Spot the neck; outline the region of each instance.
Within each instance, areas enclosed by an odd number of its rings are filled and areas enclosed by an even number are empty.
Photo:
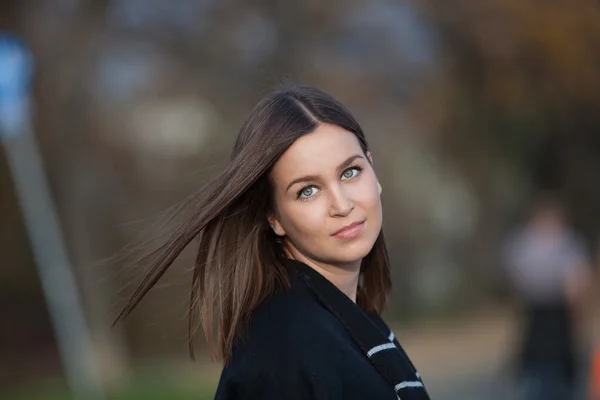
[[[288,257],[304,263],[321,274],[352,300],[356,304],[357,293],[360,271],[361,260],[348,263],[338,264],[329,264],[313,260],[303,255],[295,249],[288,249],[286,251]]]

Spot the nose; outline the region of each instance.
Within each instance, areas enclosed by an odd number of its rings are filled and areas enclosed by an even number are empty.
[[[345,191],[343,187],[339,186],[330,190],[330,196],[329,215],[332,217],[344,217],[350,214],[350,213],[354,208],[354,203],[350,197]]]

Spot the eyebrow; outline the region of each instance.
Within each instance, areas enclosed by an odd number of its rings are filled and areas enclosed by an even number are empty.
[[[313,181],[317,180],[317,176],[313,175],[308,175],[295,179],[289,183],[286,189],[286,193],[294,185],[298,183],[305,182]],[[339,171],[349,166],[355,160],[359,158],[365,158],[361,155],[358,154],[351,156],[347,159],[339,164],[335,169]]]

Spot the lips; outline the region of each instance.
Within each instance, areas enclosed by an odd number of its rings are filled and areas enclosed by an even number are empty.
[[[352,223],[343,227],[337,231],[332,234],[331,236],[342,236],[347,233],[351,232],[354,228],[358,227],[363,224],[366,220],[361,220]]]

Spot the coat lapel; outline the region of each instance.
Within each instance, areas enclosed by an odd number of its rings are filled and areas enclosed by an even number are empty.
[[[312,268],[298,261],[290,260],[302,279],[315,294],[324,306],[338,318],[345,327],[353,339],[373,365],[391,386],[401,400],[425,400],[429,399],[421,378],[397,340],[382,319],[375,313],[368,314],[361,309],[334,285]]]

